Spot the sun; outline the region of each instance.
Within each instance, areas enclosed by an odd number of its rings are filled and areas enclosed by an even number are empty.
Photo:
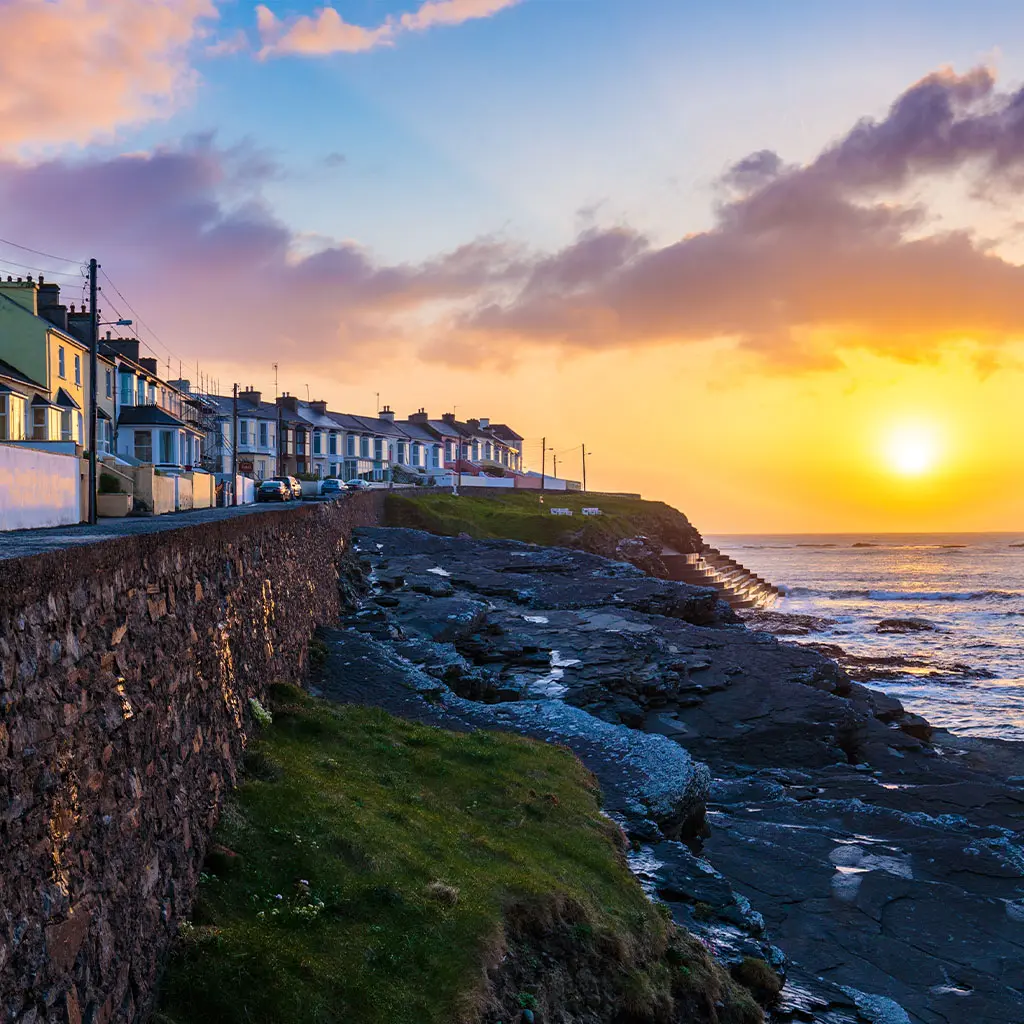
[[[913,477],[924,475],[934,467],[939,457],[939,446],[935,431],[918,425],[897,427],[890,432],[885,441],[885,456],[890,468],[899,475]]]

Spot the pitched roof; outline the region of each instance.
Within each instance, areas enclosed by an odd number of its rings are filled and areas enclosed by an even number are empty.
[[[4,377],[29,386],[45,391],[47,391],[45,386],[34,381],[14,366],[5,360],[0,359],[0,376]]]
[[[156,406],[147,406],[123,406],[118,417],[118,425],[157,425],[183,427],[187,426],[184,422]]]
[[[56,405],[62,408],[71,408],[81,410],[81,407],[75,399],[62,387],[57,390]]]
[[[521,441],[525,439],[511,428],[505,424],[492,424],[488,429],[497,437],[502,440],[509,441]]]

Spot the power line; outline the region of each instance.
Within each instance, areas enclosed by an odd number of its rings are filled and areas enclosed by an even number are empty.
[[[111,286],[127,307],[134,315],[135,321],[147,330],[168,355],[182,363],[187,362],[167,346],[155,331],[142,319],[134,308],[105,271],[101,269],[100,273]],[[147,344],[148,348],[153,351],[152,347]],[[136,335],[138,338],[138,331],[136,330]],[[155,351],[153,355],[158,355]]]
[[[52,276],[63,277],[76,280],[81,278],[81,273],[77,274],[72,274],[26,264],[4,258],[0,258],[0,263],[10,266],[25,270],[36,271]]]
[[[65,264],[83,264],[88,261],[77,259],[73,259],[59,256],[19,244],[4,238],[0,238],[0,242],[12,246],[17,249],[35,254],[49,259],[53,259]]]

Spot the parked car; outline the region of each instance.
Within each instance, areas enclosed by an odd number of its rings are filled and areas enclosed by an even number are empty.
[[[368,481],[356,478],[346,481],[345,487],[350,490],[357,491],[367,489],[371,486]]]
[[[290,487],[281,480],[273,479],[275,480],[265,480],[259,486],[256,493],[256,501],[260,502],[279,501],[284,502],[292,500],[292,493]]]
[[[321,487],[321,495],[326,496],[331,496],[335,497],[342,493],[344,489],[344,485],[339,479],[333,478],[328,478],[323,480]]]
[[[302,486],[298,479],[293,476],[282,476],[278,477],[270,478],[271,481],[278,481],[283,483],[289,488],[292,498],[297,500],[302,498]]]

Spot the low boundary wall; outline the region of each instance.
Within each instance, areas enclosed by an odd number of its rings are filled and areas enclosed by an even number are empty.
[[[79,459],[75,456],[44,451],[26,446],[0,443],[0,531],[78,524],[81,518]]]
[[[177,925],[187,914],[223,793],[235,781],[250,722],[249,700],[277,680],[301,680],[313,629],[338,617],[338,558],[353,528],[381,522],[384,494],[369,492],[338,501],[224,520],[57,551],[0,564],[0,1017],[3,1021],[108,1024],[142,1021],[151,1007],[154,984]]]

